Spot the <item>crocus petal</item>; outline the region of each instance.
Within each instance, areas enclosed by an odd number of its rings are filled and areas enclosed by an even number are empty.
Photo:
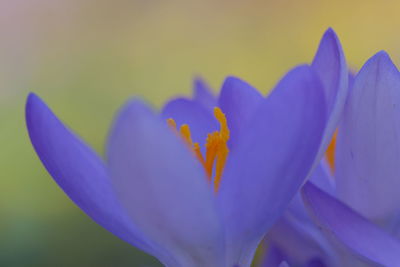
[[[209,84],[206,84],[204,80],[198,77],[194,79],[193,86],[193,100],[209,110],[212,110],[217,104],[217,100],[215,96],[213,95],[212,91],[208,85]]]
[[[290,267],[290,265],[285,261],[284,261],[280,263],[279,266],[280,267]]]
[[[400,74],[386,53],[380,52],[367,61],[356,77],[345,108],[345,115],[338,131],[336,154],[336,173],[338,193],[342,200],[350,206],[368,218],[377,222],[387,223],[400,214],[400,196],[399,192],[400,184],[399,174],[400,170],[400,141],[399,137],[400,129]]]
[[[320,161],[320,163],[316,168],[312,174],[310,178],[310,182],[311,181],[317,186],[321,189],[328,193],[332,195],[336,195],[336,184],[328,163],[325,158]]]
[[[224,176],[220,188],[219,199],[227,230],[228,246],[231,250],[228,257],[236,263],[246,265],[263,236],[287,206],[307,176],[313,163],[320,144],[325,123],[325,108],[321,84],[316,74],[307,66],[300,66],[289,72],[278,85],[267,99],[262,102],[247,126],[250,130],[245,132],[238,141],[237,147],[229,156]]]
[[[108,147],[109,166],[113,182],[123,205],[134,222],[149,239],[166,248],[176,259],[174,266],[224,266],[224,238],[213,195],[212,190],[207,182],[205,173],[201,165],[183,141],[168,127],[166,122],[152,112],[148,107],[138,100],[132,100],[121,111],[111,132]]]
[[[348,80],[348,84],[349,84],[348,88],[352,88],[354,83],[355,75],[357,74],[355,74],[356,72],[351,70],[349,71]]]
[[[283,253],[287,255],[286,260],[295,266],[310,266],[309,263],[317,261],[321,263],[321,266],[335,266],[335,260],[336,254],[334,254],[332,246],[329,243],[324,236],[311,220],[306,222],[300,220],[287,210],[284,215],[279,220],[269,231],[266,239],[278,245]]]
[[[400,245],[399,241],[391,237],[391,236],[335,198],[324,192],[316,187],[312,183],[308,182],[302,189],[303,197],[310,212],[315,219],[327,233],[336,240],[340,242],[354,253],[375,263],[385,266],[399,266],[400,262]]]
[[[75,135],[68,130],[52,112],[39,97],[34,94],[30,94],[27,101],[26,108],[26,121],[29,134],[32,143],[39,157],[46,168],[56,182],[73,201],[89,216],[99,224],[120,238],[158,257],[162,260],[165,258],[160,251],[156,251],[151,245],[141,237],[141,233],[137,231],[130,222],[128,217],[123,211],[114,194],[105,166],[99,157],[85,144]]]
[[[163,119],[173,118],[177,124],[178,127],[183,124],[188,124],[191,130],[192,136],[193,141],[199,143],[202,147],[206,140],[208,134],[212,132],[217,131],[219,126],[217,121],[213,115],[212,110],[209,110],[198,103],[192,100],[182,98],[178,98],[170,101],[164,107],[161,112],[161,115]]]
[[[327,163],[323,160],[317,167],[311,176],[310,180],[321,189],[330,194],[335,195],[335,187],[333,179],[328,168]],[[303,224],[313,225],[313,222],[310,220],[309,215],[305,208],[300,192],[298,192],[292,200],[285,213],[291,217],[295,218],[294,222],[298,221]]]
[[[342,114],[343,109],[348,93],[348,76],[349,74],[341,45],[335,33],[332,29],[328,29],[325,33],[320,43],[318,50],[312,63],[312,67],[318,74],[323,85],[323,90],[325,97],[327,120],[326,128],[316,162],[315,167],[325,152],[328,145],[337,127],[337,125]]]
[[[277,246],[272,242],[268,244],[268,249],[263,256],[260,266],[263,267],[274,267],[279,266],[279,265],[282,261],[286,259],[286,255],[282,252],[278,246]]]
[[[251,117],[263,98],[261,94],[253,87],[247,83],[235,77],[229,77],[224,81],[218,101],[219,106],[225,114],[227,118],[228,124],[231,133],[229,145],[232,150],[238,136]]]
[[[304,205],[300,192],[299,191],[290,203],[283,216],[278,220],[267,234],[267,240],[279,245],[282,251],[287,255],[288,262],[296,266],[309,266],[309,263],[317,260],[324,263],[328,266],[334,266],[338,263],[335,260],[336,256],[331,245],[315,224],[311,219]],[[317,167],[309,180],[318,182],[318,187],[334,195],[334,188],[328,168],[327,163],[323,160]]]

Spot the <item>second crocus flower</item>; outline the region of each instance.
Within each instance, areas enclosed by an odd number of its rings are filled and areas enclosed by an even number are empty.
[[[400,223],[399,189],[400,183],[400,143],[399,139],[400,127],[400,73],[389,57],[385,52],[379,52],[368,60],[354,78],[338,129],[336,142],[335,161],[330,164],[335,170],[330,169],[326,163],[322,162],[310,181],[306,183],[302,190],[305,207],[299,195],[293,201],[284,215],[271,231],[269,242],[274,249],[269,251],[264,267],[277,265],[270,261],[279,254],[280,260],[285,260],[294,266],[310,266],[310,263],[317,263],[322,266],[400,266]]]

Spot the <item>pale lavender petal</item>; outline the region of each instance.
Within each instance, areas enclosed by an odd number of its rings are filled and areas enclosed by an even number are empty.
[[[229,143],[231,149],[233,149],[235,143],[238,137],[254,113],[263,98],[261,94],[253,87],[247,83],[235,77],[227,77],[222,87],[218,101],[219,106],[225,114],[227,118],[229,128],[231,133]]]
[[[282,261],[279,265],[279,267],[290,267],[290,266],[286,261]]]
[[[220,220],[215,205],[213,191],[207,181],[205,173],[201,165],[183,141],[168,127],[166,122],[156,115],[144,104],[138,100],[131,100],[121,111],[111,132],[108,147],[109,166],[113,182],[121,200],[131,218],[148,238],[166,248],[175,258],[178,266],[223,266],[225,258],[224,249],[224,238]]]
[[[263,267],[274,267],[279,266],[280,263],[286,259],[284,254],[278,246],[277,246],[272,242],[266,245],[267,249],[261,260],[260,266]]]
[[[278,85],[267,99],[263,100],[256,112],[254,117],[249,121],[247,129],[251,129],[243,134],[237,144],[237,148],[230,154],[220,188],[219,199],[227,230],[228,246],[230,250],[228,258],[238,264],[246,264],[260,241],[267,231],[282,213],[306,178],[315,159],[321,140],[326,120],[324,100],[320,80],[309,66],[300,66],[289,72]]]
[[[338,131],[336,154],[336,176],[338,193],[341,199],[350,206],[371,220],[381,223],[389,223],[392,219],[396,219],[400,213],[400,196],[399,192],[400,184],[399,174],[400,170],[400,74],[386,53],[380,52],[373,57],[365,64],[356,77],[345,108],[345,115]]]
[[[330,194],[335,195],[335,190],[336,190],[333,178],[330,172],[329,167],[325,161],[326,160],[322,160],[313,173],[310,179],[316,185],[321,189]],[[309,215],[305,208],[300,192],[297,192],[295,196],[290,203],[285,213],[289,214],[290,217],[294,217],[296,222],[297,221],[303,224],[309,225],[313,225],[312,221],[310,220]]]
[[[328,193],[332,195],[336,195],[336,183],[329,165],[325,158],[323,158],[312,174],[310,178],[310,182],[311,181],[321,189]]]
[[[331,246],[326,238],[316,225],[310,220],[305,222],[300,220],[293,214],[287,210],[285,213],[271,229],[268,233],[266,239],[278,245],[283,253],[287,255],[286,260],[295,266],[309,266],[311,262],[319,262],[324,266],[335,266],[336,260],[335,261],[336,255],[333,250],[333,247]]]
[[[332,196],[319,189],[308,181],[302,190],[304,200],[309,210],[312,215],[322,228],[331,237],[345,246],[351,251],[359,256],[378,264],[385,266],[400,266],[400,245],[399,241],[395,239],[372,223]]]
[[[344,105],[348,94],[348,76],[349,74],[341,45],[335,33],[332,29],[328,29],[325,33],[320,43],[318,50],[312,63],[312,67],[318,74],[323,85],[323,90],[325,98],[327,119],[328,118],[324,135],[315,165],[316,166],[326,150],[336,129],[342,114]]]
[[[348,79],[349,89],[350,91],[354,83],[354,80],[356,75],[355,73],[357,72],[350,70],[349,72]]]
[[[32,143],[39,157],[46,168],[53,178],[66,194],[89,216],[99,224],[120,238],[152,254],[162,260],[167,261],[167,257],[161,249],[156,247],[148,240],[132,225],[119,204],[113,190],[108,176],[108,172],[101,159],[83,142],[63,125],[61,121],[57,118],[41,99],[34,94],[30,94],[27,101],[26,108],[26,121],[29,134]]]
[[[271,229],[267,235],[267,239],[279,245],[281,249],[288,256],[287,261],[296,266],[309,266],[308,263],[317,261],[322,262],[328,266],[335,266],[336,262],[336,255],[331,245],[311,219],[305,207],[300,193],[297,193],[286,210],[284,214]],[[310,181],[317,181],[320,188],[333,194],[335,189],[333,183],[332,178],[324,160],[317,166]]]
[[[216,96],[214,96],[212,91],[208,84],[201,78],[198,77],[194,79],[193,86],[193,100],[201,105],[206,108],[212,111],[212,110],[216,105],[217,107],[217,100]]]

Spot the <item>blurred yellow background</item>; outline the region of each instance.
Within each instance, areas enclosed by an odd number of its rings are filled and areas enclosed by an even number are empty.
[[[158,107],[168,98],[180,94],[190,94],[192,77],[201,74],[217,91],[225,76],[233,74],[246,80],[264,92],[268,91],[287,70],[297,64],[310,62],[323,33],[329,26],[334,28],[340,38],[350,66],[356,69],[375,52],[384,49],[398,62],[400,51],[400,1],[350,1],[306,0],[300,1],[220,0],[187,1],[135,0],[80,0],[0,0],[0,164],[0,266],[158,266],[157,261],[116,238],[86,217],[60,190],[45,171],[30,145],[24,123],[24,104],[27,93],[33,91],[40,95],[61,118],[100,153],[110,124],[116,110],[130,96],[139,95]]]

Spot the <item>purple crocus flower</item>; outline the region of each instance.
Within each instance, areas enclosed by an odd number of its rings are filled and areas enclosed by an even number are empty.
[[[347,81],[347,69],[340,46],[332,30],[328,30],[324,36],[312,65],[303,65],[295,68],[286,75],[266,98],[250,85],[239,79],[230,77],[225,80],[218,98],[214,97],[200,80],[196,80],[195,95],[192,99],[181,98],[170,100],[159,114],[138,98],[132,99],[123,106],[111,128],[107,145],[106,157],[104,161],[60,121],[39,97],[34,94],[29,95],[26,107],[26,121],[32,143],[39,157],[50,174],[67,195],[89,216],[99,224],[125,241],[156,257],[167,266],[250,266],[255,250],[265,234],[284,210],[319,160],[335,129],[346,97]],[[173,129],[174,125],[180,126],[181,130]]]
[[[338,130],[333,177],[323,161],[311,180],[303,187],[302,192],[306,207],[319,227],[314,224],[308,216],[299,196],[291,204],[287,212],[273,228],[270,241],[275,250],[270,253],[271,263],[278,253],[293,266],[306,266],[313,261],[325,266],[400,266],[400,196],[399,192],[400,184],[400,109],[400,73],[385,52],[379,52],[366,62],[354,79]],[[296,251],[296,255],[291,252]]]

